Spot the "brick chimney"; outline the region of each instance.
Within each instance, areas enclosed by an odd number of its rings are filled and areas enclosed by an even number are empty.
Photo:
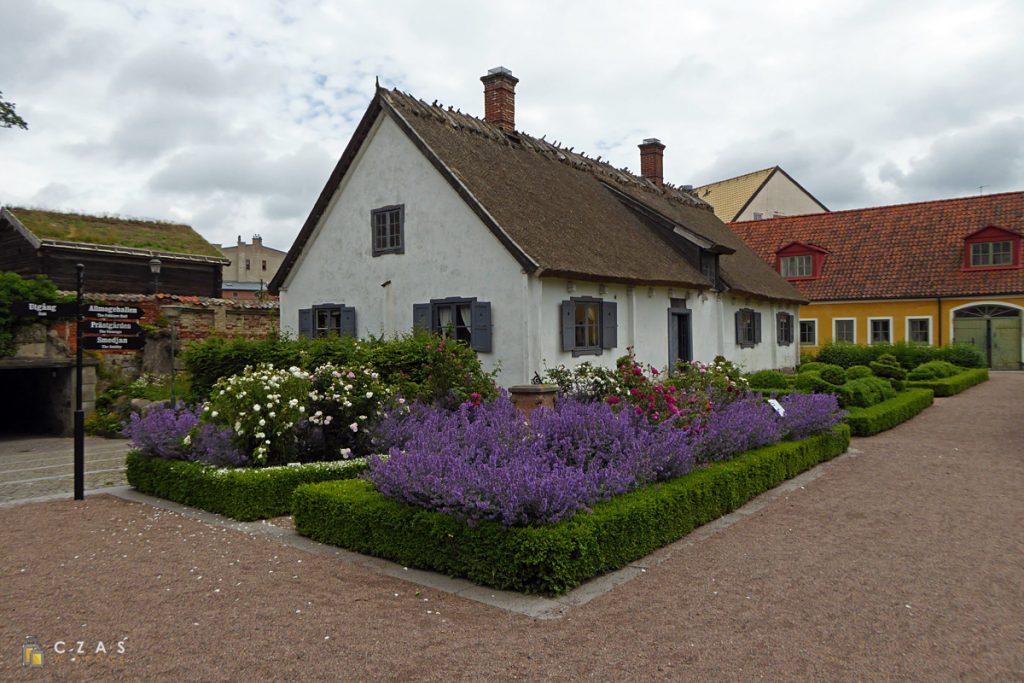
[[[491,69],[480,79],[484,84],[485,114],[484,119],[488,122],[496,125],[507,133],[515,132],[515,86],[518,82],[509,69],[500,66]]]
[[[656,184],[657,186],[662,187],[664,183],[663,172],[663,160],[665,145],[661,143],[659,139],[655,138],[647,138],[639,145],[641,160],[641,175]]]

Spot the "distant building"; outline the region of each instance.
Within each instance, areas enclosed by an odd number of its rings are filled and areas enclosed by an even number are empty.
[[[824,213],[829,210],[778,165],[758,171],[694,188],[693,193],[702,200],[711,204],[717,217],[726,223],[751,220],[757,220],[785,216]]]
[[[231,262],[223,268],[223,297],[233,299],[250,299],[267,295],[267,287],[286,256],[286,252],[265,246],[260,235],[253,235],[251,244],[246,244],[239,235],[235,246],[225,247],[214,245]]]
[[[51,278],[61,290],[76,289],[76,263],[85,265],[85,287],[87,292],[114,294],[118,293],[151,294],[158,283],[160,293],[169,294],[220,297],[222,281],[222,269],[228,261],[208,242],[188,225],[8,207],[0,209],[0,270],[16,272],[24,276],[43,274]],[[155,258],[161,262],[159,280],[151,271],[151,261]]]

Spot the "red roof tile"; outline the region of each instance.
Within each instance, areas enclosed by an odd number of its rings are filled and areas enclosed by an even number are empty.
[[[1024,269],[964,271],[964,239],[990,224],[1024,236],[1024,192],[1007,193],[734,223],[729,226],[765,260],[774,266],[778,250],[794,242],[810,243],[827,250],[820,278],[793,282],[811,301],[974,295],[1003,295],[1024,293]]]

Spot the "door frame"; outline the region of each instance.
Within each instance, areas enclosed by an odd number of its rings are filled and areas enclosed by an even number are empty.
[[[678,328],[675,323],[677,317],[685,317],[687,333],[687,347],[681,355],[688,360],[693,360],[693,343],[692,310],[684,307],[669,307],[667,315],[667,321],[669,337],[668,340],[668,367],[670,372],[674,369],[677,358],[673,358],[673,349],[677,347],[678,341]]]
[[[1021,320],[1022,333],[1020,342],[1021,346],[1021,356],[1024,360],[1024,306],[1012,303],[995,300],[976,300],[971,302],[962,304],[954,307],[949,310],[949,334],[948,338],[951,344],[955,343],[955,328],[956,312],[965,309],[981,306],[999,306],[1017,310],[1018,315]],[[987,348],[987,365],[991,368],[991,347]],[[989,335],[991,334],[989,325]]]

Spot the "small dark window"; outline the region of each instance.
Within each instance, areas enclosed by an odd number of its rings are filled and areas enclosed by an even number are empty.
[[[245,270],[248,271],[251,269],[251,265],[250,260],[251,259],[247,258],[245,260]]]
[[[799,322],[800,334],[800,345],[817,346],[817,320],[802,320]]]
[[[390,253],[404,253],[404,205],[397,205],[371,210],[372,244],[372,255],[377,256]]]
[[[428,304],[414,304],[414,327],[421,327],[430,331],[465,343],[476,351],[488,353],[492,351],[492,337],[491,306],[489,302],[480,302],[473,298],[453,298],[433,300]]]
[[[891,343],[891,319],[870,319],[870,344]]]
[[[743,308],[735,312],[736,342],[741,348],[750,348],[761,342],[761,314],[753,309]]]
[[[267,261],[268,260],[264,259],[262,261],[262,269],[263,271],[267,271]]]
[[[781,312],[777,314],[777,343],[780,345],[789,345],[793,343],[794,323],[794,317],[791,313]]]
[[[573,356],[601,354],[603,349],[615,348],[617,344],[617,303],[591,297],[580,297],[561,302],[561,316],[562,350],[572,352]]]
[[[356,336],[355,319],[355,309],[341,304],[324,304],[314,306],[309,309],[300,309],[299,314],[299,337],[324,337],[333,335],[344,336]]]

